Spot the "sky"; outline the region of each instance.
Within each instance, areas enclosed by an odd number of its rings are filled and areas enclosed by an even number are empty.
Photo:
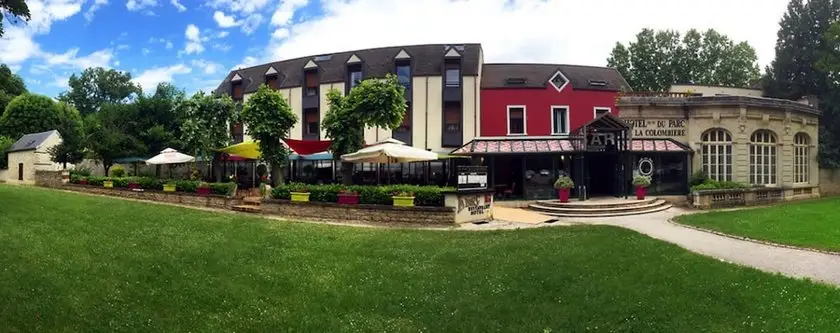
[[[762,68],[772,61],[779,21],[786,8],[787,0],[606,0],[592,1],[570,0],[197,0],[26,0],[33,17],[27,24],[4,21],[5,34],[0,40],[0,62],[8,65],[23,78],[29,91],[54,96],[66,90],[68,77],[88,67],[100,66],[129,72],[145,91],[152,91],[159,82],[170,82],[190,93],[215,89],[230,70],[289,58],[373,47],[430,43],[482,43],[485,62],[537,62],[603,66],[615,42],[630,42],[642,28],[685,30],[714,28],[737,41],[748,41],[757,51],[759,64]]]

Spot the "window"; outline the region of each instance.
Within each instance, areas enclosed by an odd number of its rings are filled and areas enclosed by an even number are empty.
[[[318,75],[317,71],[306,71],[305,76],[305,96],[314,96],[318,94],[318,88],[319,82]]]
[[[360,64],[356,64],[348,66],[348,83],[349,87],[348,91],[356,86],[361,83],[362,79],[362,70]]]
[[[526,133],[525,124],[525,106],[508,106],[508,135],[523,135]]]
[[[459,132],[461,129],[461,114],[460,105],[456,103],[448,103],[445,105],[444,116],[444,130],[447,132]]]
[[[273,89],[277,89],[279,88],[278,84],[279,80],[278,79],[278,75],[274,74],[270,75],[265,76],[265,84],[271,88]]]
[[[232,99],[237,100],[241,100],[243,97],[243,85],[241,81],[237,82],[232,83],[232,89],[231,96],[232,94]]]
[[[730,133],[722,129],[710,129],[702,134],[702,159],[703,171],[708,178],[720,181],[732,181],[732,139]]]
[[[552,106],[551,114],[552,116],[552,134],[568,134],[569,131],[568,126],[568,106]]]
[[[611,112],[611,108],[607,107],[595,107],[594,110],[594,117],[596,118],[602,115],[602,114],[609,113]]]
[[[317,109],[307,109],[305,113],[306,128],[305,129],[307,135],[314,135],[319,134],[319,115]]]
[[[405,88],[409,88],[411,85],[411,71],[410,64],[406,63],[398,63],[396,67],[396,72],[399,83],[405,87]]]
[[[767,130],[758,130],[751,135],[750,152],[750,184],[769,185],[776,184],[776,138],[775,134]]]
[[[244,136],[244,130],[243,125],[240,121],[239,123],[233,124],[230,127],[231,136],[234,142],[234,143],[238,143],[243,142]]]
[[[809,174],[810,168],[809,161],[810,157],[809,153],[810,137],[805,133],[799,133],[794,136],[794,183],[809,183]]]
[[[550,81],[551,83],[558,91],[562,91],[562,90],[568,82],[568,80],[562,73],[558,71],[552,78]]]
[[[461,77],[460,68],[460,63],[454,62],[446,62],[445,81],[445,87],[460,87],[460,75]]]

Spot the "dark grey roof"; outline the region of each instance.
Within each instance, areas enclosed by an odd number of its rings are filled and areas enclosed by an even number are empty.
[[[37,133],[25,134],[6,151],[11,152],[31,150],[37,149],[42,143],[54,133],[59,133],[55,130]]]
[[[244,93],[249,93],[254,91],[265,82],[265,74],[270,67],[274,67],[278,74],[279,88],[286,88],[303,86],[303,80],[304,66],[312,59],[317,65],[321,83],[344,82],[346,78],[347,61],[354,54],[361,60],[363,76],[367,78],[384,76],[395,71],[395,57],[403,49],[410,57],[410,62],[413,76],[428,76],[439,75],[443,74],[444,56],[448,49],[454,47],[461,55],[461,69],[463,75],[472,76],[477,75],[479,69],[481,48],[480,44],[428,44],[426,45],[398,46],[348,51],[330,54],[329,60],[315,61],[316,55],[264,64],[252,67],[231,71],[215,91],[216,94],[230,94],[230,81],[237,73],[242,77],[244,86]]]
[[[559,69],[568,80],[575,90],[591,90],[614,91],[632,91],[631,87],[616,69],[604,67],[552,64],[528,64],[522,63],[512,64],[507,63],[503,64],[483,64],[481,88],[543,88]],[[520,81],[514,84],[508,80]],[[524,79],[524,83],[520,79]]]

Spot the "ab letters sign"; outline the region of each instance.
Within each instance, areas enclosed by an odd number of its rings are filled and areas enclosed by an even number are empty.
[[[659,120],[639,119],[625,119],[625,122],[632,127],[632,137],[637,138],[672,138],[676,139],[685,137],[687,134],[686,127],[687,121],[684,119],[663,119]]]

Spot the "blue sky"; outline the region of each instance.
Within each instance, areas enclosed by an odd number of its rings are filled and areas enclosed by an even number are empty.
[[[643,27],[684,30],[713,28],[737,40],[746,40],[757,49],[761,66],[772,60],[778,22],[788,0],[709,0],[702,7],[689,0],[614,0],[590,1],[568,0],[187,0],[26,0],[33,15],[28,25],[4,23],[6,33],[0,41],[0,62],[7,64],[23,77],[30,91],[55,96],[66,89],[67,77],[88,67],[99,66],[127,71],[147,90],[154,88],[158,82],[170,82],[190,92],[215,88],[231,69],[295,57],[379,46],[431,43],[479,42],[483,44],[485,62],[535,62],[602,65],[616,41],[628,42]],[[684,6],[692,6],[692,15],[685,15]]]

